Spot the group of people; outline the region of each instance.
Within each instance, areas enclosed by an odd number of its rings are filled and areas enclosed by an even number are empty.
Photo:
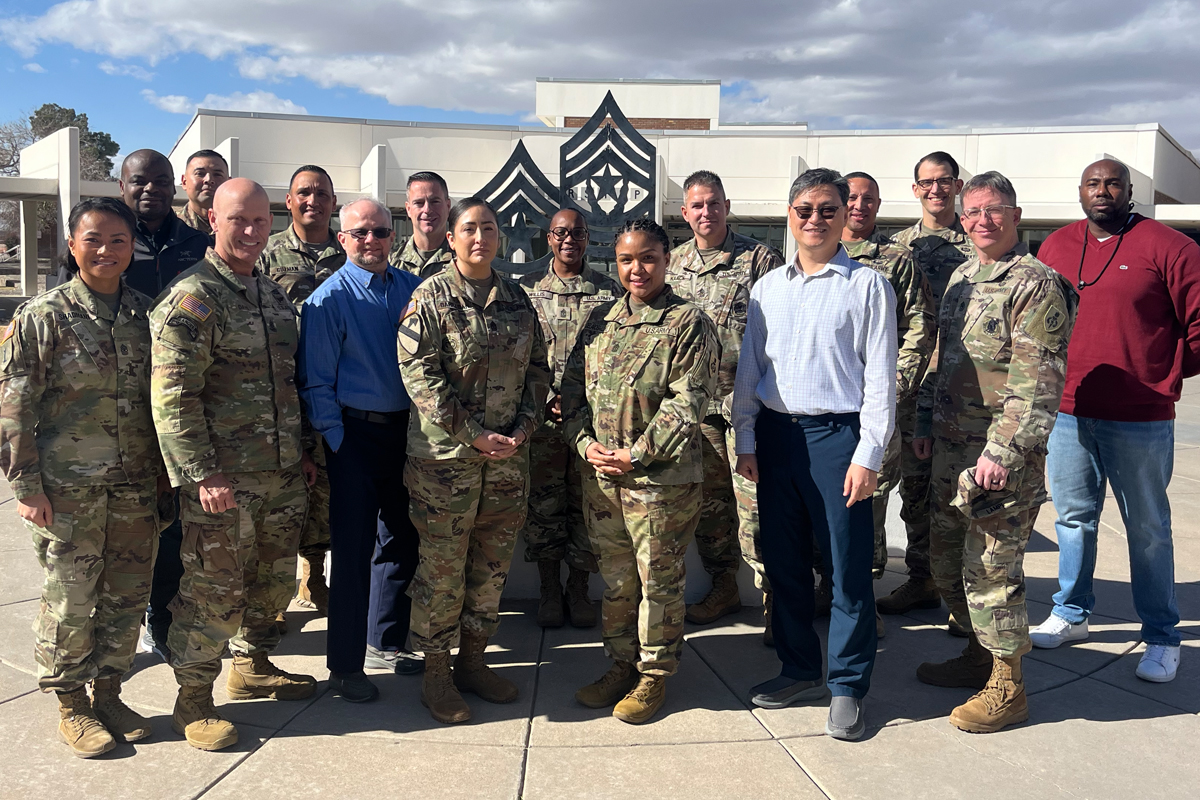
[[[603,576],[602,636],[611,667],[574,697],[635,725],[656,717],[679,662],[685,620],[706,625],[742,608],[735,573],[745,559],[764,593],[764,643],[777,650],[781,674],[751,689],[751,702],[766,709],[831,698],[826,732],[840,740],[860,738],[882,616],[948,604],[950,633],[968,638],[961,657],[918,667],[919,681],[977,692],[950,714],[956,728],[991,733],[1029,717],[1020,660],[1027,651],[1088,637],[1099,513],[1110,478],[1128,532],[1133,592],[1146,646],[1138,677],[1173,680],[1180,660],[1167,487],[1170,478],[1174,407],[1184,377],[1200,372],[1200,250],[1191,239],[1132,211],[1130,171],[1109,158],[1087,166],[1079,188],[1085,219],[1051,235],[1035,259],[1021,240],[1016,190],[1002,174],[986,171],[964,182],[951,155],[935,151],[915,164],[913,188],[923,219],[893,238],[876,229],[880,186],[867,173],[812,169],[795,179],[786,201],[796,259],[731,230],[722,180],[707,170],[686,178],[681,212],[695,236],[676,248],[656,222],[633,219],[613,232],[616,279],[587,265],[591,233],[582,213],[565,207],[549,220],[549,266],[515,279],[499,270],[500,219],[482,198],[451,201],[445,180],[430,171],[410,175],[405,206],[414,234],[398,241],[390,208],[370,198],[340,206],[325,169],[301,165],[287,187],[288,228],[274,235],[268,194],[208,150],[191,156],[181,180],[189,201],[180,216],[171,207],[176,177],[163,154],[141,149],[121,165],[121,200],[85,198],[69,214],[68,262],[57,286],[24,304],[0,336],[0,458],[46,575],[35,629],[40,688],[59,697],[59,738],[84,758],[151,735],[150,723],[120,700],[145,618],[145,642],[172,666],[179,688],[171,724],[193,747],[217,751],[238,741],[212,700],[225,649],[233,656],[225,690],[231,699],[307,699],[318,682],[272,664],[301,561],[300,602],[328,615],[327,662],[332,690],[351,703],[378,697],[365,667],[422,675],[421,703],[443,724],[470,720],[465,693],[495,704],[515,701],[519,688],[485,662],[518,535],[540,571],[539,625],[595,626],[588,576]],[[1057,508],[1061,587],[1051,618],[1029,631],[1022,560],[1048,480]],[[884,525],[888,493],[898,485],[908,537],[906,583],[876,602],[872,585],[888,561]],[[712,590],[685,609],[684,554],[694,538]],[[813,619],[831,616],[825,659]]]

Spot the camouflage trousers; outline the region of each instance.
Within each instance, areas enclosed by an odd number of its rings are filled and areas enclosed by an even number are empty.
[[[907,539],[905,562],[909,576],[921,579],[931,577],[930,556],[930,487],[932,459],[919,460],[913,452],[912,441],[916,426],[916,401],[914,397],[899,404],[897,410],[897,429],[900,433],[898,457],[894,455],[891,473],[885,465],[884,472],[889,480],[886,490],[882,482],[885,476],[881,474],[881,484],[875,496],[876,532],[880,532],[881,520],[886,518],[886,493],[881,510],[878,505],[880,494],[889,491],[898,481],[901,504],[900,516],[906,527]],[[888,453],[894,452],[889,444]],[[884,561],[886,565],[886,542]]]
[[[330,487],[326,464],[325,450],[319,434],[314,433],[317,440],[317,446],[313,453],[313,459],[317,466],[317,478],[313,486],[309,488],[308,511],[304,522],[299,545],[299,554],[309,560],[323,560],[330,547]]]
[[[43,690],[71,691],[98,677],[123,675],[132,667],[141,621],[148,601],[160,529],[154,481],[137,484],[45,487],[53,513],[53,523],[45,528],[27,522],[44,575],[39,612],[33,626],[39,687]]]
[[[703,467],[704,471],[702,513],[695,535],[697,548],[706,572],[713,575],[737,570],[739,554],[750,565],[756,575],[756,583],[765,590],[769,589],[761,557],[756,489],[754,484],[733,472],[736,461],[733,429],[720,415],[710,415],[701,423]]]
[[[643,674],[668,676],[677,672],[684,624],[685,554],[699,522],[703,504],[702,484],[655,486],[622,486],[593,471],[583,479],[586,517],[592,543],[598,555],[600,572],[606,584],[602,602],[602,632],[606,654],[613,659],[637,664]]]
[[[566,560],[570,567],[589,572],[597,572],[596,558],[591,550],[583,510],[581,469],[593,470],[566,442],[560,428],[543,425],[536,432],[530,444],[530,481],[528,517],[523,532],[526,546],[524,559],[529,562]]]
[[[412,598],[411,631],[415,649],[427,651],[448,651],[460,628],[491,638],[498,628],[500,599],[507,579],[517,535],[525,521],[528,503],[528,447],[520,447],[516,455],[498,462],[480,457],[436,460],[408,457],[403,480],[410,493],[410,517],[419,534],[419,564],[407,594]]]
[[[1030,650],[1023,558],[1041,502],[1022,503],[983,518],[971,519],[951,503],[957,495],[960,473],[976,464],[981,448],[967,448],[935,438],[932,471],[930,522],[930,544],[932,573],[940,593],[955,620],[966,629],[973,629],[984,647],[1000,657],[1022,655]],[[1044,497],[1044,492],[1034,489],[1045,484],[1045,459],[1044,455],[1029,457],[1019,476],[1021,485],[1028,488],[1030,497]]]
[[[225,474],[233,487],[236,508],[217,514],[206,513],[200,503],[198,483],[181,486],[182,540],[180,554],[184,569],[176,597],[169,606],[174,618],[167,638],[177,681],[181,686],[213,684],[221,669],[220,659],[227,641],[232,652],[245,655],[272,651],[280,639],[274,622],[278,613],[285,610],[294,594],[298,545],[307,509],[307,489],[299,464],[285,469]]]

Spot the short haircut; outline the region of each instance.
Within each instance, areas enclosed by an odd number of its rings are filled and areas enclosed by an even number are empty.
[[[924,163],[930,163],[948,168],[955,179],[959,179],[960,171],[958,163],[951,155],[943,151],[935,151],[925,156],[918,161],[914,167],[914,182],[919,180],[919,168]]]
[[[131,239],[136,235],[137,219],[132,210],[124,203],[115,198],[101,197],[89,197],[80,200],[72,208],[68,217],[67,227],[69,236],[73,238],[84,216],[90,213],[99,213],[113,216],[118,218],[128,226]],[[75,273],[79,272],[79,267],[73,256],[68,249],[65,255],[65,266],[71,272]]]
[[[974,176],[966,182],[959,196],[965,198],[969,193],[981,190],[992,190],[1004,197],[1009,205],[1017,206],[1017,197],[1015,189],[1009,179],[997,171],[988,171]]]
[[[576,215],[581,223],[582,222],[585,229],[589,228],[585,215],[579,209],[570,207],[561,207],[548,217],[548,222],[552,222],[555,217],[562,213],[571,213]]]
[[[471,196],[460,200],[454,204],[448,216],[448,229],[452,234],[461,215],[474,208],[481,207],[486,208],[492,216],[494,221],[499,225],[499,218],[493,206],[487,201],[477,196]]]
[[[638,218],[625,221],[614,233],[614,247],[616,242],[622,235],[635,232],[645,233],[655,240],[662,246],[664,254],[669,254],[671,250],[670,240],[665,230],[654,221],[648,218]]]
[[[852,180],[858,179],[867,180],[873,184],[878,191],[879,187],[879,183],[874,177],[867,173],[862,171],[854,171],[843,176],[847,183]]]
[[[290,192],[293,183],[298,175],[306,172],[318,174],[324,176],[329,183],[331,190],[333,189],[333,184],[332,179],[326,170],[319,166],[311,164],[307,164],[296,169],[289,180],[288,191]]]
[[[1082,175],[1086,175],[1087,171],[1093,166],[1098,163],[1107,162],[1115,164],[1120,168],[1120,172],[1126,183],[1132,183],[1132,177],[1130,169],[1126,164],[1118,159],[1110,157],[1106,157],[1092,162],[1086,166]]]
[[[148,163],[160,160],[164,163],[170,173],[174,176],[173,166],[167,156],[155,150],[147,148],[143,148],[131,153],[123,159],[120,171],[120,175],[124,178],[126,167],[131,162],[135,160],[142,160]]]
[[[185,171],[191,161],[200,158],[220,159],[224,164],[227,172],[229,168],[228,162],[223,155],[216,151],[211,149],[202,149],[191,154],[185,163]]]
[[[375,198],[369,197],[365,197],[349,202],[342,206],[339,212],[339,219],[340,227],[344,230],[347,226],[347,211],[353,207],[364,204],[371,205],[375,211],[382,213],[389,221],[389,227],[391,227],[392,214],[390,209],[382,202]]]
[[[419,171],[409,176],[406,183],[406,189],[411,188],[412,184],[417,183],[435,183],[440,186],[445,196],[449,199],[449,193],[447,184],[443,177],[437,173],[432,171]]]
[[[842,205],[846,204],[849,199],[849,186],[846,178],[835,170],[824,168],[815,168],[806,171],[796,178],[789,190],[788,202],[789,206],[794,202],[796,197],[805,192],[821,186],[832,186],[837,189]]]
[[[685,180],[683,187],[685,195],[694,186],[701,186],[719,191],[723,197],[727,196],[720,178],[716,173],[708,170],[699,170],[690,174]]]

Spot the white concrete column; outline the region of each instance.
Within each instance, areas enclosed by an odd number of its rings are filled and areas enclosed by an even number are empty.
[[[801,174],[809,169],[807,164],[804,159],[799,156],[792,156],[790,160],[790,175],[788,185],[790,190],[791,185]],[[785,236],[785,255],[786,263],[790,263],[795,260],[797,252],[797,244],[790,232],[790,226]],[[787,226],[789,217],[785,215],[785,226]],[[787,201],[786,196],[783,200]]]
[[[56,131],[52,136],[57,137],[58,199],[57,231],[59,252],[63,253],[68,237],[68,219],[72,208],[80,200],[80,181],[79,129],[72,127]]]
[[[668,180],[665,156],[658,152],[655,159],[656,179],[655,183],[656,187],[655,207],[655,222],[661,226],[664,224],[664,203],[665,205]]]
[[[360,192],[385,203],[387,190],[386,181],[387,162],[386,157],[387,145],[379,144],[371,148],[361,167],[360,180]]]
[[[56,235],[59,251],[65,246],[67,223],[71,208],[80,200],[80,180],[79,131],[76,127],[61,129],[21,150],[20,173],[22,177],[52,179],[56,181],[57,195]],[[26,248],[26,232],[32,229],[34,235],[30,241],[33,261],[28,263],[36,264],[37,243],[36,239],[37,225],[29,219],[34,215],[32,207],[26,208],[22,201],[22,249]],[[31,280],[36,284],[36,269]]]
[[[231,137],[226,139],[213,149],[225,158],[229,169],[229,178],[240,177],[240,139],[237,137]]]
[[[30,297],[38,293],[38,218],[36,201],[25,200],[20,202],[21,271],[20,280],[21,295]]]

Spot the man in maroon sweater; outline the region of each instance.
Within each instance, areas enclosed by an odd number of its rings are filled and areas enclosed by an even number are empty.
[[[1130,171],[1122,163],[1105,158],[1088,166],[1081,179],[1080,198],[1086,219],[1054,232],[1041,247],[1037,257],[1068,278],[1080,294],[1077,321],[1069,346],[1066,390],[1049,443],[1048,477],[1056,511],[1060,585],[1052,615],[1030,634],[1034,646],[1049,648],[1088,637],[1087,619],[1095,604],[1092,582],[1097,553],[1097,530],[1107,482],[1111,484],[1127,532],[1134,604],[1142,623],[1142,638],[1147,647],[1135,674],[1142,679],[1165,683],[1176,677],[1180,648],[1169,503],[1166,492],[1173,466],[1175,401],[1179,400],[1183,378],[1200,373],[1200,248],[1192,239],[1160,223],[1132,212]]]

